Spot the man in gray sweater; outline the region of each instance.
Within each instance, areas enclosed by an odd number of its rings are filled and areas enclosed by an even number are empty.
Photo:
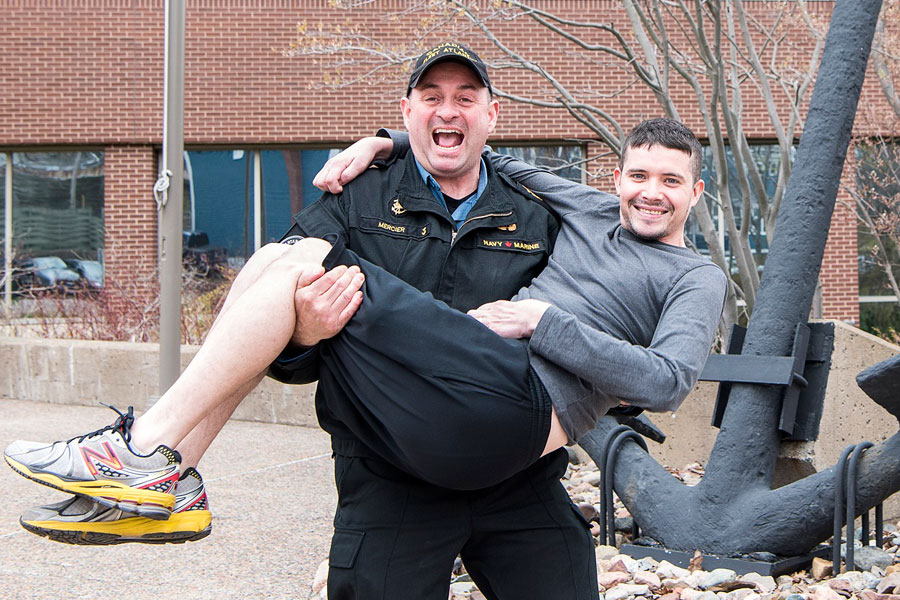
[[[538,194],[561,217],[561,230],[548,266],[511,301],[495,301],[468,313],[503,338],[499,338],[470,319],[335,247],[323,262],[328,269],[340,264],[361,265],[367,280],[363,305],[341,334],[326,344],[323,365],[348,384],[341,392],[351,399],[345,418],[356,416],[357,434],[384,456],[416,476],[448,488],[471,489],[502,480],[549,451],[576,441],[613,407],[625,403],[652,411],[675,410],[695,384],[712,344],[725,296],[726,276],[717,266],[684,246],[684,223],[704,188],[700,175],[700,146],[690,129],[668,118],[642,122],[626,138],[621,162],[614,175],[619,198],[557,177],[509,157],[491,154],[495,166]],[[319,185],[340,187],[342,165],[368,163],[352,150]],[[390,145],[372,138],[362,156],[367,160],[376,147],[384,153]],[[403,147],[404,135],[392,134]]]

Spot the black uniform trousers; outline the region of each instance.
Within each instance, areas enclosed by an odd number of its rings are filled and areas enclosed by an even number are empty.
[[[567,454],[561,449],[539,459],[549,431],[551,403],[530,367],[523,342],[501,338],[475,320],[451,308],[355,255],[338,242],[323,263],[327,266],[358,264],[366,275],[362,307],[341,334],[321,345],[320,390],[328,407],[377,457],[335,455],[335,473],[339,498],[330,557],[329,598],[377,598],[446,599],[450,568],[459,554],[480,590],[490,599],[597,599],[596,568],[589,526],[558,481],[566,471]]]
[[[551,401],[530,365],[524,342],[502,338],[475,319],[418,290],[383,269],[364,260],[338,242],[323,262],[327,269],[340,264],[358,264],[366,276],[362,306],[339,335],[320,344],[322,395],[330,411],[351,429],[356,437],[381,457],[424,481],[452,489],[477,489],[498,483],[533,463],[544,449],[551,425]]]

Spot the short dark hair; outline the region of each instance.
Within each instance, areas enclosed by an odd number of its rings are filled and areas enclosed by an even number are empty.
[[[656,118],[641,122],[628,133],[623,144],[622,151],[619,161],[619,168],[622,168],[628,149],[639,147],[651,147],[657,143],[666,148],[682,151],[691,157],[691,173],[694,183],[700,180],[702,167],[702,147],[693,132],[679,121],[668,118]]]

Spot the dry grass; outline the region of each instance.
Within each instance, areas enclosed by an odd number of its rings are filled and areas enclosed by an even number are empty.
[[[159,342],[159,287],[155,280],[135,278],[125,281],[111,281],[107,275],[104,290],[63,295],[48,289],[33,289],[17,292],[11,305],[0,310],[0,333],[20,337],[30,337],[110,341]],[[186,276],[182,289],[182,344],[198,344],[202,342],[214,319],[236,274],[236,270],[230,269],[208,278]]]

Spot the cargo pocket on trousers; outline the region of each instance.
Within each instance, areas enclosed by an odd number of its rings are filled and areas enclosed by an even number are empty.
[[[350,530],[335,530],[332,541],[329,557],[329,566],[333,568],[342,568],[347,569],[352,568],[362,544],[365,532]]]

